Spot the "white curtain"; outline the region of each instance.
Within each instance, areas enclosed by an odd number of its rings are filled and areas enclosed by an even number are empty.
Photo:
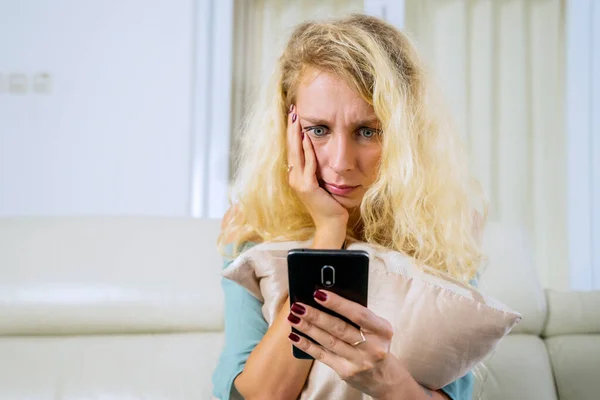
[[[563,127],[564,89],[564,7],[561,0],[405,0],[405,29],[413,38],[445,94],[468,144],[473,171],[480,180],[491,201],[490,219],[523,226],[530,232],[536,262],[544,286],[562,289],[568,287],[569,278],[566,218],[566,166],[565,135]],[[307,19],[333,17],[364,10],[364,0],[237,0],[235,6],[233,100],[232,109],[233,143],[244,112],[271,71],[276,58],[294,26]]]
[[[566,215],[566,140],[564,124],[564,6],[561,0],[406,0],[406,14],[405,29],[413,38],[444,92],[469,147],[473,171],[480,180],[491,201],[490,219],[525,227],[530,233],[535,260],[543,285],[565,290],[569,283],[568,249]]]

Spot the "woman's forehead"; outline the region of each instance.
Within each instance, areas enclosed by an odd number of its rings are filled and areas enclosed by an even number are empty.
[[[371,120],[376,119],[373,107],[364,100],[357,91],[349,86],[344,79],[331,73],[322,71],[318,71],[309,75],[300,81],[297,92],[296,101],[299,111],[299,115],[303,118],[311,117],[326,120],[333,120],[342,117],[346,119]]]

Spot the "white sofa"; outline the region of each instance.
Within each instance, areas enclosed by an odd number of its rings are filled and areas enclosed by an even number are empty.
[[[0,399],[207,399],[211,397],[211,374],[223,343],[222,294],[220,285],[222,260],[214,248],[220,221],[178,218],[124,217],[38,217],[34,218],[0,218]],[[524,319],[476,371],[477,383],[474,399],[600,399],[600,293],[561,293],[542,290],[529,259],[527,240],[517,231],[491,224],[487,230],[486,243],[491,261],[481,280],[482,289],[522,313]]]

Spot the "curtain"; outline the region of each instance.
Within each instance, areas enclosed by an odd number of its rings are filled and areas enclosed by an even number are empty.
[[[442,90],[468,146],[472,170],[483,186],[490,200],[490,219],[523,227],[529,232],[536,266],[544,286],[566,290],[569,285],[567,226],[566,136],[564,126],[564,3],[559,0],[406,0],[405,31],[411,35]]]

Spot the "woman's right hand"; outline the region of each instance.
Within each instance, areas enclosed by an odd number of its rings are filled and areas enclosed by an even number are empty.
[[[348,211],[326,191],[320,186],[317,177],[317,162],[315,152],[310,138],[303,133],[295,105],[292,105],[288,117],[287,137],[288,149],[288,165],[292,167],[289,173],[289,184],[299,197],[312,217],[316,227],[317,233],[322,232],[337,235],[342,235],[342,244],[345,237],[347,224],[349,217]]]

